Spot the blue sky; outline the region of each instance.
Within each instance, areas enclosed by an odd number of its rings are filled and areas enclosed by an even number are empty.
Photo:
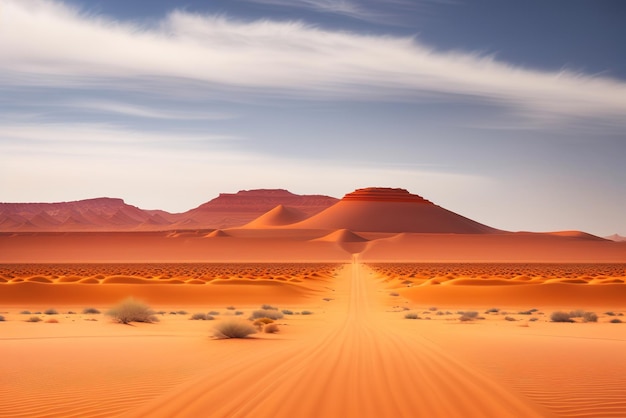
[[[120,197],[141,208],[160,208],[174,212],[190,209],[222,193],[255,188],[286,188],[296,193],[326,194],[338,197],[361,186],[403,187],[457,213],[502,229],[542,231],[579,229],[600,235],[626,232],[626,46],[626,5],[620,1],[404,1],[311,0],[147,1],[98,0],[88,1],[2,0],[0,10],[0,201],[19,202],[75,200],[103,196]]]

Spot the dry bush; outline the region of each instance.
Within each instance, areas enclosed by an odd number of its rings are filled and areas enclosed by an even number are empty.
[[[36,316],[31,316],[30,318],[25,321],[28,322],[39,322],[43,320],[40,317]]]
[[[100,314],[101,312],[97,309],[92,307],[88,307],[88,308],[83,309],[82,313],[85,314]]]
[[[190,320],[207,320],[207,315],[204,313],[194,313],[190,318]]]
[[[478,312],[476,311],[467,311],[465,312],[461,312],[461,316],[462,315],[459,319],[459,320],[464,322],[467,321],[472,321],[476,319],[478,319]]]
[[[292,315],[295,313],[292,311],[287,309],[283,309],[282,312],[283,314],[288,315]]]
[[[485,311],[485,313],[497,313],[501,310],[498,308],[490,308]]]
[[[269,333],[271,334],[279,332],[279,328],[278,328],[277,324],[271,323],[272,324],[268,324],[264,327],[264,331],[265,333]]]
[[[278,308],[268,304],[263,304],[261,307],[261,309],[266,310],[278,310]]]
[[[25,315],[30,315],[31,313],[30,311],[26,310],[22,311],[19,313]]]
[[[274,322],[274,320],[269,318],[259,318],[253,322],[253,325],[258,326],[263,325],[270,324]]]
[[[237,308],[234,306],[229,306],[225,308],[228,310],[234,310]]]
[[[59,321],[55,318],[50,318],[45,321],[45,323],[59,323]]]
[[[44,314],[49,315],[57,315],[58,313],[58,311],[54,309],[48,309],[44,311]]]
[[[250,319],[252,320],[260,318],[269,318],[275,320],[283,318],[283,315],[280,311],[271,309],[263,309],[259,310],[256,310],[252,312]]]
[[[504,320],[505,319],[507,321],[518,321],[513,317],[509,316],[505,316]]]
[[[257,329],[253,325],[248,322],[241,320],[231,319],[227,319],[218,322],[214,329],[214,336],[219,339],[240,338],[245,338],[252,334],[257,333]]]
[[[406,313],[404,316],[405,319],[420,319],[417,313],[408,312],[410,313]]]
[[[390,292],[389,295],[395,297],[399,296],[399,293],[395,292]]]
[[[618,318],[615,318],[611,319],[610,323],[622,323],[622,320]]]
[[[569,323],[575,322],[571,317],[570,313],[565,312],[561,311],[556,311],[551,314],[550,318],[552,322],[571,322]]]
[[[313,313],[312,311],[304,310],[302,312],[301,310],[301,315],[312,315]]]
[[[131,322],[138,322],[149,323],[158,322],[158,319],[155,315],[155,313],[149,306],[142,302],[136,300],[132,298],[129,298],[116,305],[107,312],[106,315],[110,316],[117,322],[124,324],[128,324]]]
[[[598,320],[598,315],[593,312],[585,312],[582,317],[584,322],[597,322]]]
[[[220,315],[220,312],[216,311],[212,311],[208,312],[208,316],[209,315],[215,316]]]
[[[0,315],[0,322],[1,322],[5,321],[5,317],[2,315]]]
[[[571,318],[583,318],[585,311],[581,309],[577,309],[570,312],[570,314],[569,314]]]

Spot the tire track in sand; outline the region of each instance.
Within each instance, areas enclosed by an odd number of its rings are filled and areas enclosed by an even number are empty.
[[[337,280],[337,303],[345,302],[345,314],[333,316],[327,328],[319,334],[293,341],[285,341],[282,348],[269,352],[261,350],[256,354],[218,364],[207,374],[180,386],[159,398],[131,412],[128,416],[199,417],[355,417],[543,417],[551,415],[515,393],[509,392],[487,377],[441,352],[437,346],[417,335],[395,332],[377,313],[381,313],[375,293],[376,284],[363,273],[366,268],[354,261]]]

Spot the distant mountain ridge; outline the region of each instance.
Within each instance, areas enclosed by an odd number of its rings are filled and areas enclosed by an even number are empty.
[[[68,202],[42,203],[0,203],[0,232],[25,231],[76,231],[157,230],[199,228],[224,228],[241,226],[253,220],[279,205],[293,207],[309,216],[323,210],[337,202],[338,199],[321,195],[298,195],[282,189],[258,189],[256,190],[243,190],[236,193],[222,193],[218,197],[184,213],[175,214],[160,210],[145,210],[125,203],[123,199],[104,197]]]

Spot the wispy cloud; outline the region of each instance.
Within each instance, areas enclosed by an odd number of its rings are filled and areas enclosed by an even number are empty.
[[[149,27],[82,13],[63,4],[45,0],[4,0],[2,32],[0,39],[0,83],[28,85],[98,85],[116,88],[117,83],[151,82],[172,94],[184,88],[209,92],[219,89],[231,89],[234,97],[246,94],[285,94],[303,98],[397,100],[443,97],[448,100],[480,100],[502,105],[526,114],[548,117],[575,117],[588,116],[626,120],[626,85],[623,81],[568,72],[547,72],[511,66],[492,57],[468,52],[439,52],[424,45],[414,38],[370,35],[326,30],[299,22],[279,22],[268,20],[245,22],[222,16],[207,16],[175,11],[164,17],[158,25]],[[129,107],[120,111],[142,113]]]
[[[324,13],[329,13],[347,16],[356,19],[368,21],[380,21],[384,16],[368,8],[357,2],[349,0],[246,0],[251,2],[292,8],[302,8]]]
[[[125,116],[155,119],[180,120],[222,120],[235,118],[235,116],[227,113],[215,113],[192,111],[179,111],[168,109],[161,109],[119,102],[109,101],[97,101],[85,100],[81,101],[71,102],[64,105],[70,108],[76,108],[82,111],[90,111],[117,114]]]

